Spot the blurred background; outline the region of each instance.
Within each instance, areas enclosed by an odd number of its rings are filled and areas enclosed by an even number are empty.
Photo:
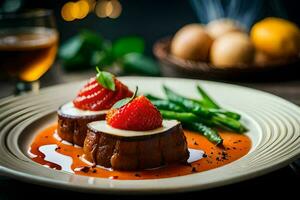
[[[193,2],[189,1],[173,0],[171,4],[168,0],[156,2],[145,0],[117,0],[121,5],[120,14],[113,18],[99,16],[93,11],[86,15],[84,10],[83,19],[76,19],[69,21],[64,19],[62,15],[62,9],[65,4],[69,2],[78,2],[75,0],[45,0],[41,1],[31,0],[0,0],[1,11],[15,11],[20,9],[45,8],[54,10],[57,26],[60,33],[60,41],[62,42],[69,38],[82,29],[90,29],[99,33],[108,39],[114,40],[120,37],[130,35],[138,35],[143,37],[146,42],[146,52],[150,55],[152,52],[152,47],[154,43],[158,39],[165,36],[172,35],[183,26],[190,23],[207,22],[207,18],[201,17],[200,9],[198,12]],[[253,12],[253,21],[249,22],[250,27],[255,22],[267,16],[274,16],[286,18],[300,25],[300,14],[297,5],[298,1],[282,1],[274,0],[268,1],[264,0],[250,2],[243,0],[233,2],[240,2],[243,6],[245,10],[254,6],[255,2],[259,5]],[[88,2],[97,3],[102,1],[85,0]],[[237,20],[241,20],[237,15]],[[263,9],[258,7],[264,6]],[[206,2],[201,0],[198,2]]]
[[[42,86],[82,79],[92,76],[96,65],[105,70],[111,71],[118,75],[175,76],[207,79],[230,82],[241,81],[251,82],[273,80],[277,81],[299,79],[295,72],[299,72],[299,59],[300,37],[299,32],[300,16],[297,6],[297,1],[261,0],[248,1],[244,0],[235,1],[231,0],[198,0],[182,1],[178,0],[168,1],[129,0],[45,0],[41,1],[29,0],[0,0],[0,56],[2,61],[0,78],[2,90],[1,97],[17,92],[34,88],[32,84],[40,79]],[[52,50],[55,61],[48,61],[43,70],[33,70],[32,66],[24,68],[24,62],[18,67],[13,66],[8,58],[16,60],[20,58],[19,53],[26,48],[12,45],[11,30],[11,23],[6,20],[15,14],[41,9],[48,9],[54,11],[46,23],[37,18],[34,27],[42,25],[55,31],[55,37],[49,44]],[[31,65],[37,53],[33,53],[29,64]],[[195,22],[194,26],[182,27]],[[25,22],[14,27],[20,28]],[[234,34],[224,37],[229,32]]]

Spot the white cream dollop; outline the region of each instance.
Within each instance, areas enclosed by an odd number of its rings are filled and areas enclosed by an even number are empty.
[[[61,110],[60,108],[62,114],[73,116],[84,116],[97,115],[106,114],[108,110],[94,111],[85,110],[79,109],[74,106],[73,102],[69,102],[65,104],[61,107]]]
[[[157,134],[168,131],[170,129],[179,124],[180,122],[176,120],[163,120],[162,125],[162,126],[156,129],[151,130],[147,131],[139,131],[125,130],[114,128],[107,124],[105,120],[101,120],[103,121],[95,121],[88,124],[88,128],[89,127],[97,131],[106,133],[112,135],[123,137],[134,137],[152,135]]]

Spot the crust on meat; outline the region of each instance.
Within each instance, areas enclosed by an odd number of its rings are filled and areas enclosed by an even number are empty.
[[[73,144],[75,144],[79,146],[83,146],[87,131],[87,124],[93,121],[96,121],[105,119],[105,114],[101,114],[84,116],[74,116],[63,114],[60,109],[59,109],[57,113],[58,115],[58,123],[57,132],[58,134],[62,139],[67,141]]]
[[[130,137],[123,137],[107,134],[93,129],[88,126],[87,135],[84,144],[84,148],[85,158],[89,161],[102,166],[119,170],[137,170],[154,168],[173,163],[182,163],[186,164],[189,156],[186,139],[182,129],[181,124],[177,124],[177,125],[161,133],[149,136],[141,136],[132,138]]]

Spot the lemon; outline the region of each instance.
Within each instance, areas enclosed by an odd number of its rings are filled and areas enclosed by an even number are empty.
[[[286,20],[278,18],[270,17],[257,23],[252,27],[250,35],[253,43],[257,50],[259,50],[271,56],[278,57],[292,57],[298,55],[300,51],[300,31],[296,24]]]

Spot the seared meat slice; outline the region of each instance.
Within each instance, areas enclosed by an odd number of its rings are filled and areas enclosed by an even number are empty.
[[[62,112],[60,107],[57,113],[58,115],[58,125],[57,130],[58,134],[62,139],[67,141],[73,144],[75,144],[79,146],[83,146],[87,131],[87,124],[93,121],[96,121],[105,119],[105,114],[90,115],[84,116],[78,116],[68,115]]]
[[[88,125],[87,135],[84,144],[84,152],[87,160],[101,166],[108,167],[118,170],[137,170],[153,168],[173,163],[186,163],[189,156],[186,139],[180,123],[177,124],[177,125],[161,133],[150,135],[129,137],[125,137],[114,135],[96,130]]]

